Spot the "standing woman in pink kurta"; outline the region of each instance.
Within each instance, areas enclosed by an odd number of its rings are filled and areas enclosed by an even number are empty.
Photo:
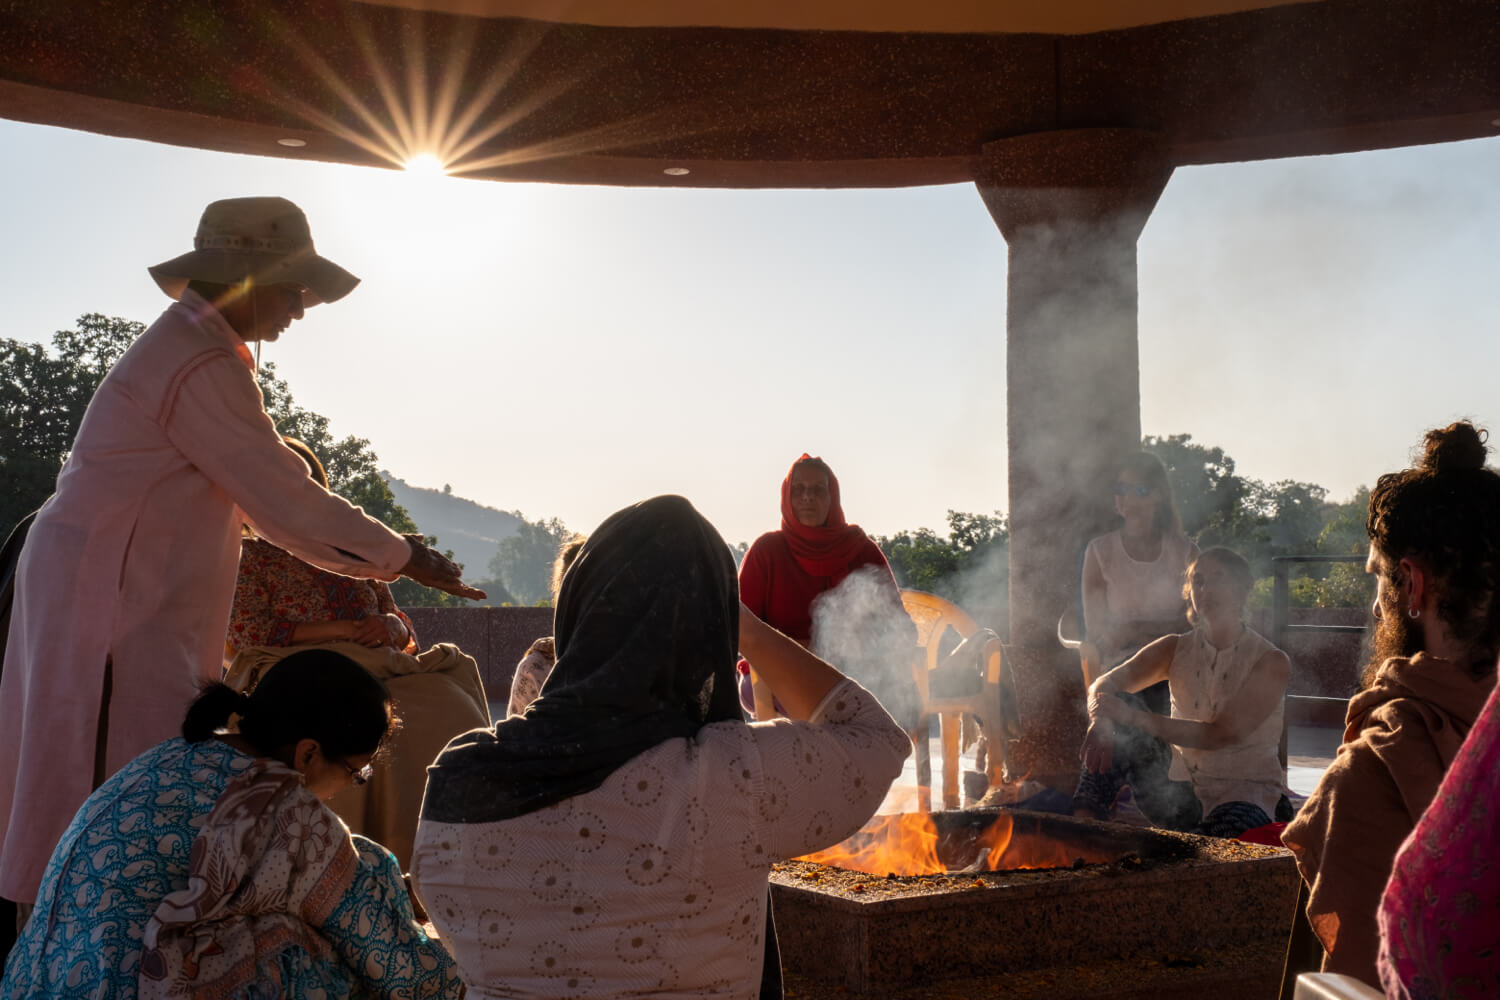
[[[126,352],[98,386],[52,496],[40,511],[21,557],[0,696],[0,896],[29,905],[56,840],[93,789],[137,754],[175,734],[182,705],[192,701],[201,682],[218,680],[244,521],[277,545],[333,572],[388,581],[404,575],[464,596],[479,595],[462,584],[456,567],[418,541],[402,537],[309,479],[303,460],[283,445],[263,406],[247,341],[274,340],[308,306],[343,297],[359,279],[315,253],[305,217],[293,203],[276,197],[216,201],[204,211],[191,252],[149,270],[174,303]]]

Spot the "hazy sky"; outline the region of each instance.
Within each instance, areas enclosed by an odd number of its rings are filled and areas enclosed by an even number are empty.
[[[145,268],[189,249],[198,214],[215,197],[284,194],[307,210],[319,250],[365,279],[345,301],[317,308],[266,351],[302,404],[330,416],[335,433],[369,437],[384,467],[415,485],[438,487],[533,518],[553,515],[584,531],[621,505],[659,492],[683,492],[734,542],[778,526],[778,483],[802,450],[823,455],[841,477],[847,515],[875,533],[944,525],[945,509],[985,512],[1005,508],[1005,243],[970,185],[878,191],[714,191],[499,184],[203,152],[0,121],[0,335],[41,342],[91,310],[151,322],[167,303]],[[1147,434],[1186,433],[1227,450],[1247,476],[1319,482],[1339,498],[1404,462],[1423,428],[1464,415],[1500,427],[1496,232],[1500,230],[1500,139],[1385,152],[1177,170],[1139,242],[1142,419]]]

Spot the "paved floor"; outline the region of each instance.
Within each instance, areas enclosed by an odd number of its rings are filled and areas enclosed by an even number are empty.
[[[1288,786],[1294,791],[1303,796],[1309,795],[1334,757],[1342,739],[1342,728],[1304,727],[1291,727],[1288,732]]]

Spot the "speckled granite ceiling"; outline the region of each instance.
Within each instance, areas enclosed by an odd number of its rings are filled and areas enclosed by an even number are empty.
[[[0,116],[220,150],[394,165],[419,152],[436,151],[455,172],[481,177],[600,183],[726,186],[882,186],[970,180],[983,142],[1031,132],[1106,126],[1161,131],[1177,164],[1356,149],[1495,134],[1500,113],[1500,4],[1489,0],[1328,0],[1083,34],[826,31],[703,27],[606,27],[428,12],[337,0],[191,0],[159,5],[127,0],[0,0]]]
[[[368,3],[401,8],[488,17],[523,17],[576,24],[625,27],[698,27],[977,33],[1042,33],[1079,34],[1266,8],[1291,3],[1325,2],[1321,0],[1001,0],[730,0],[721,3],[710,0],[547,0],[361,0]]]

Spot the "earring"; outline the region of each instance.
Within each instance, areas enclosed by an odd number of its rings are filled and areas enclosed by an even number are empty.
[[[1421,611],[1417,608],[1410,608],[1408,611],[1408,617],[1414,621],[1420,619]]]

